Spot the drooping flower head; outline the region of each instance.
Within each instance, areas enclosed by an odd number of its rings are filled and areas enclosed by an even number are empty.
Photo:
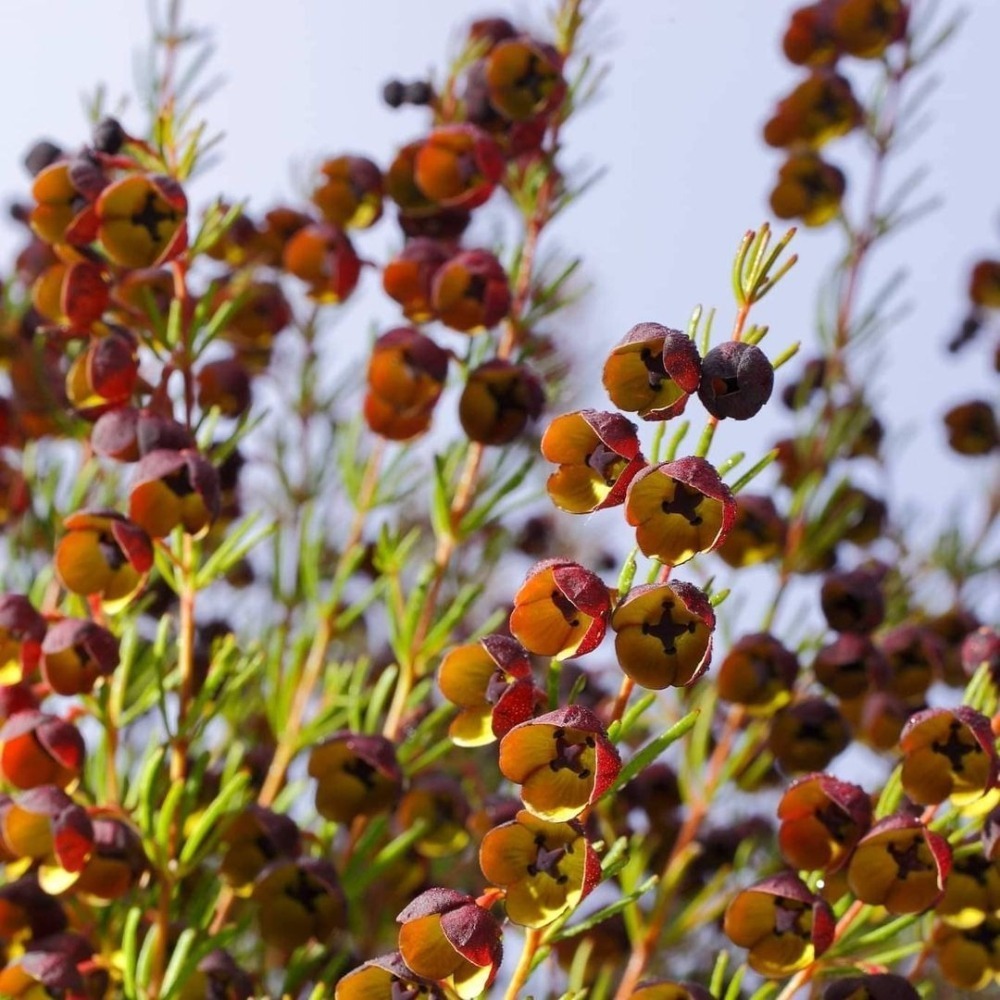
[[[521,786],[521,795],[526,808],[538,818],[552,822],[564,822],[576,817],[610,787],[621,767],[620,757],[599,720],[587,709],[576,706],[567,706],[517,725],[500,742],[499,767],[505,777]]]
[[[672,566],[680,565],[698,553],[711,551],[723,542],[735,518],[736,502],[728,486],[722,481],[714,467],[704,459],[692,456],[647,467],[638,473],[628,487],[625,502],[625,512],[628,523],[636,528],[636,540],[642,552]]]
[[[623,503],[628,484],[645,465],[635,425],[618,413],[583,410],[561,415],[552,420],[542,437],[540,448],[545,459],[560,466],[547,480],[546,488],[555,506],[571,513],[586,513]]]

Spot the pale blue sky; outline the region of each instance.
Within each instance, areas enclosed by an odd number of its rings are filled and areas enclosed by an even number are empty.
[[[562,333],[563,343],[580,342],[582,402],[603,407],[598,372],[602,355],[633,323],[646,319],[682,327],[694,304],[719,305],[723,327],[731,320],[728,262],[742,232],[768,217],[767,198],[781,157],[760,141],[759,127],[798,74],[780,58],[779,40],[790,5],[783,0],[605,0],[586,38],[611,67],[603,98],[566,130],[569,159],[610,168],[607,177],[555,226],[550,243],[582,256],[596,290]],[[382,82],[396,74],[408,80],[442,67],[471,16],[497,12],[540,28],[549,3],[373,0],[358,5],[337,0],[189,0],[188,17],[214,31],[219,47],[214,65],[226,84],[206,109],[212,125],[226,132],[221,164],[191,187],[196,206],[221,193],[260,209],[301,189],[308,166],[329,153],[366,152],[385,165],[395,147],[418,135],[425,121],[419,110],[390,111],[378,100]],[[897,181],[922,162],[932,170],[926,193],[943,195],[944,208],[886,247],[878,273],[909,266],[913,310],[886,342],[884,364],[870,374],[886,401],[899,456],[892,472],[904,495],[936,520],[958,494],[985,481],[984,464],[947,455],[939,417],[951,403],[993,392],[983,344],[954,359],[943,356],[942,346],[962,315],[967,268],[982,253],[1000,253],[1000,187],[997,183],[995,100],[999,82],[1000,2],[968,0],[969,20],[936,67],[942,83],[930,103],[935,122],[894,176]],[[146,7],[137,0],[3,0],[3,22],[8,43],[0,71],[5,120],[0,192],[26,194],[29,183],[18,162],[34,138],[45,135],[73,146],[88,135],[80,98],[102,80],[112,97],[133,91],[135,54],[148,37]],[[772,326],[764,348],[773,356],[795,339],[811,339],[816,295],[835,243],[832,235],[801,232],[795,243],[802,261],[796,271],[761,307],[757,319]],[[719,455],[743,447],[756,456],[787,423],[786,413],[774,403],[748,426],[725,429]],[[398,318],[386,303],[369,301],[353,307],[361,341],[373,318],[390,323]],[[835,147],[831,156],[851,167],[847,149]],[[137,110],[122,116],[126,126],[142,122]],[[378,235],[361,248],[377,253]],[[2,232],[0,247],[11,246],[11,233]]]

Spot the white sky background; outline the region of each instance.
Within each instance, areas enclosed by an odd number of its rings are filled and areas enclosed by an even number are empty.
[[[720,338],[732,319],[728,266],[742,232],[768,218],[767,198],[782,158],[760,140],[760,126],[801,75],[781,58],[779,43],[792,4],[784,0],[605,0],[585,37],[598,56],[612,64],[602,97],[566,130],[569,161],[610,168],[607,177],[554,225],[547,245],[581,255],[595,291],[558,331],[562,344],[579,343],[580,405],[609,406],[598,386],[603,355],[633,323],[648,319],[683,328],[694,304],[718,305]],[[217,45],[214,67],[226,84],[204,109],[212,127],[226,132],[221,163],[189,188],[193,203],[200,208],[220,193],[232,201],[248,196],[252,212],[301,193],[309,165],[342,152],[366,153],[385,166],[396,148],[419,135],[427,120],[420,110],[390,111],[380,100],[381,85],[393,75],[412,80],[443,69],[470,18],[501,13],[532,28],[544,29],[549,2],[373,0],[357,4],[336,0],[187,0],[186,19],[214,31]],[[942,84],[932,99],[933,126],[889,179],[898,181],[921,163],[932,170],[926,193],[942,195],[944,207],[880,251],[882,276],[905,264],[914,308],[887,340],[884,361],[870,373],[889,421],[892,473],[899,493],[936,524],[960,497],[985,487],[986,463],[948,454],[940,416],[954,403],[995,392],[985,343],[974,344],[956,359],[942,349],[963,315],[968,268],[979,255],[1000,253],[1000,185],[997,165],[996,96],[1000,87],[1000,1],[968,0],[969,19],[935,67]],[[26,197],[30,182],[19,161],[34,139],[46,136],[73,148],[89,135],[81,98],[103,81],[111,100],[134,92],[136,55],[149,41],[147,10],[141,0],[2,0],[0,19],[7,42],[0,66],[0,93],[5,94],[0,194]],[[753,315],[772,329],[763,347],[772,357],[796,339],[812,339],[816,296],[837,237],[801,230],[794,243],[802,262]],[[752,461],[792,425],[777,400],[743,428],[726,426],[713,456],[744,448]],[[386,325],[400,321],[392,305],[374,295],[355,305],[337,334],[363,346],[373,319]],[[357,240],[362,253],[375,254],[398,233],[385,222],[378,234]],[[145,120],[135,100],[121,120],[137,132]],[[847,147],[835,143],[829,155],[852,173]],[[13,246],[13,229],[2,229],[0,250]],[[798,366],[793,363],[779,375],[778,392]],[[866,290],[873,291],[878,274],[869,271]]]

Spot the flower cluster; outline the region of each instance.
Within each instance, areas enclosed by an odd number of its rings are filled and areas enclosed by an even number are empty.
[[[589,186],[566,162],[567,125],[602,78],[580,35],[594,6],[559,0],[549,32],[491,16],[468,25],[444,74],[384,85],[384,105],[423,123],[384,160],[335,149],[316,162],[299,200],[262,206],[232,198],[192,211],[186,191],[213,144],[189,100],[203,57],[175,2],[156,26],[146,130],[103,116],[76,152],[42,140],[26,156],[31,192],[12,211],[23,241],[0,297],[0,996],[42,998],[321,997],[343,1000],[469,1000],[496,992],[624,1000],[774,1000],[809,990],[823,1000],[910,1000],[927,991],[994,989],[1000,977],[1000,641],[982,598],[994,504],[978,533],[957,525],[928,548],[882,492],[893,448],[861,350],[891,318],[859,292],[868,257],[907,215],[905,198],[885,204],[879,185],[907,118],[909,83],[947,36],[904,0],[819,0],[791,14],[783,50],[807,74],[766,121],[764,141],[788,156],[771,201],[776,215],[818,225],[839,215],[844,245],[820,313],[821,340],[793,378],[775,385],[799,346],[764,351],[760,303],[796,262],[767,223],[742,237],[730,275],[735,302],[726,335],[700,306],[681,329],[640,321],[601,354],[605,404],[580,399],[534,428],[582,352],[563,350],[560,328],[580,264],[545,245],[550,224]],[[758,415],[775,394],[794,427],[759,458],[717,454],[727,434]],[[841,205],[847,177],[822,157],[830,141],[864,130],[873,173],[858,215]],[[954,407],[945,418],[952,448],[965,456],[996,453],[994,406],[982,399]],[[1000,307],[1000,263],[984,258],[971,271],[968,318],[951,349],[972,341]],[[397,315],[345,364],[344,305],[380,293]],[[864,100],[854,88],[854,59],[880,78],[885,100]]]
[[[846,59],[873,60],[883,59],[888,49],[902,42],[908,26],[908,6],[901,0],[820,0],[794,11],[783,40],[784,53],[791,63],[806,69],[809,75],[779,104],[764,128],[764,138],[768,145],[786,151],[787,158],[779,171],[778,182],[771,194],[771,208],[780,219],[801,219],[807,226],[821,226],[837,215],[847,186],[844,172],[820,154],[830,140],[847,134],[865,124],[864,110],[852,91],[851,79],[842,72]]]

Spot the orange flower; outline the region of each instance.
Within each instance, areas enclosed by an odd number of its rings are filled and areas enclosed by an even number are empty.
[[[393,299],[400,304],[407,319],[414,323],[424,323],[434,318],[434,308],[432,304],[432,287],[434,277],[438,270],[450,257],[448,250],[436,240],[425,238],[416,238],[407,242],[401,253],[386,264],[382,276],[384,290]]]
[[[842,699],[856,698],[884,685],[887,680],[887,662],[868,636],[850,633],[844,633],[818,651],[813,661],[812,668],[815,679],[833,694]]]
[[[805,145],[817,149],[832,139],[845,135],[862,123],[863,109],[853,94],[850,82],[847,78],[830,70],[815,70],[784,99],[779,104],[774,114],[764,127],[764,139],[770,145],[777,148]]]
[[[954,709],[927,709],[912,716],[903,729],[899,741],[903,756],[901,779],[904,791],[913,802],[922,805],[938,804],[950,797],[958,805],[966,804],[982,796],[997,785],[998,757],[990,721],[985,715],[967,706],[960,706]]]
[[[246,890],[270,862],[279,857],[294,858],[300,853],[301,839],[299,828],[291,818],[253,803],[227,821],[221,835],[221,842],[227,846],[218,870],[224,881],[238,890]]]
[[[490,103],[495,110],[512,121],[524,121],[549,112],[562,100],[566,92],[566,84],[562,75],[562,58],[556,49],[526,37],[503,40],[494,46],[485,60],[485,74]]]
[[[225,288],[219,295],[216,303],[217,307],[234,304],[226,323],[219,336],[233,346],[239,359],[252,371],[260,371],[268,365],[276,336],[290,324],[293,317],[291,308],[279,284],[268,281],[251,281],[246,283],[235,282]]]
[[[147,453],[137,464],[132,485],[129,492],[129,517],[155,538],[163,538],[179,525],[187,533],[195,536],[205,533],[218,514],[220,501],[218,475],[213,465],[194,449],[188,448],[177,451],[160,448]]]
[[[647,420],[666,420],[683,412],[690,394],[696,391],[701,379],[701,358],[693,341],[685,333],[651,322],[643,322],[632,327],[608,357],[603,370],[603,383],[613,403],[620,409],[632,412]]]
[[[148,175],[135,173],[127,176],[103,189],[95,205],[98,227],[97,236],[104,251],[114,264],[130,268],[154,267],[177,257],[187,249],[187,198],[177,181],[165,175]]]
[[[119,663],[119,641],[109,630],[87,619],[65,618],[50,626],[42,646],[41,670],[44,679],[56,693],[66,695],[90,693],[100,677],[111,675]]]
[[[833,31],[837,44],[844,52],[857,58],[876,59],[881,57],[889,45],[903,38],[907,27],[909,11],[908,5],[901,0],[840,0],[833,8]]]
[[[782,856],[791,867],[802,870],[836,871],[847,862],[851,852],[870,826],[872,811],[870,797],[858,786],[821,773],[804,776],[791,784],[778,805],[777,816],[781,823],[778,839]]]
[[[367,374],[369,390],[365,397],[364,408],[365,417],[371,429],[389,440],[407,440],[424,432],[429,428],[434,408],[441,394],[447,374],[449,355],[432,340],[412,327],[398,327],[380,336],[374,344]]]
[[[27,942],[23,951],[16,956],[12,955],[0,972],[0,995],[7,997],[22,997],[28,1000],[38,997],[64,996],[69,997],[86,997],[100,995],[104,984],[96,982],[89,983],[82,970],[87,970],[94,949],[82,935],[75,933],[59,933]]]
[[[969,288],[969,296],[974,305],[995,309],[1000,308],[1000,260],[985,259],[976,263],[971,273]]]
[[[335,931],[345,926],[346,904],[334,867],[326,861],[309,858],[278,858],[261,872],[253,886],[252,898],[258,905],[257,918],[261,936],[267,945],[288,953],[312,939],[325,944]]]
[[[879,636],[879,647],[888,664],[887,690],[905,700],[924,696],[934,679],[943,673],[943,642],[929,627],[915,624],[903,624]]]
[[[432,888],[419,895],[398,915],[397,921],[402,925],[399,934],[399,949],[406,966],[425,979],[442,981],[463,1000],[471,1000],[490,987],[496,976],[502,957],[501,930],[494,917],[470,896],[449,889]]]
[[[494,633],[477,642],[454,647],[443,659],[438,674],[438,685],[444,697],[462,709],[449,726],[449,735],[455,744],[461,746],[478,746],[488,744],[504,734],[515,725],[531,717],[534,708],[535,690],[527,652],[515,639]]]
[[[361,262],[347,236],[337,227],[324,223],[311,225],[298,230],[290,239],[284,248],[283,265],[286,271],[307,283],[309,297],[322,304],[344,302],[357,286],[361,269]]]
[[[593,713],[583,707],[567,706],[517,725],[500,740],[499,767],[504,776],[521,787],[521,794],[525,807],[538,818],[555,823],[573,819],[608,790],[622,766],[618,752],[608,739],[604,728]]]
[[[514,608],[510,617],[510,632],[531,653],[563,659],[593,651],[604,636],[610,605],[608,589],[597,576],[577,563],[553,558],[537,564],[531,571],[514,598]]]
[[[66,517],[63,522],[67,532],[57,545],[54,560],[57,575],[67,589],[81,595],[99,594],[101,600],[117,608],[122,606],[141,589],[153,564],[153,549],[149,537],[144,530],[114,511],[78,511]]]
[[[97,904],[121,898],[135,886],[147,867],[147,861],[139,834],[122,818],[92,810],[91,815],[94,836],[92,852],[79,872],[65,873],[41,878],[43,887],[49,892],[56,893],[71,891],[75,897]]]
[[[737,894],[727,908],[724,919],[724,931],[733,943],[749,950],[747,962],[752,970],[766,977],[782,978],[808,966],[834,942],[835,924],[832,912],[826,902],[809,891],[808,887],[794,874],[787,872],[768,878]]]
[[[75,332],[85,331],[90,325],[100,319],[109,301],[109,289],[103,270],[99,265],[89,261],[78,261],[69,263],[59,262],[48,267],[35,281],[32,287],[32,304],[44,319]]]
[[[37,666],[40,658],[41,647],[47,628],[46,620],[35,609],[26,596],[17,594],[2,594],[0,598],[0,679],[7,683],[28,677]]]
[[[457,781],[446,774],[430,774],[418,777],[400,801],[395,814],[396,824],[401,831],[411,830],[419,821],[426,824],[426,832],[414,843],[414,849],[421,857],[438,858],[453,856],[463,851],[470,839],[467,823],[469,812],[467,797]]]
[[[974,928],[963,929],[942,924],[937,927],[933,935],[934,953],[943,978],[949,983],[963,990],[978,991],[993,983],[1000,983],[1000,918],[995,914],[990,914]]]
[[[827,2],[818,2],[798,9],[793,12],[782,42],[783,50],[790,62],[799,65],[822,66],[835,63],[840,53],[833,31],[831,5]]]
[[[807,226],[821,226],[837,215],[846,189],[846,177],[840,169],[822,159],[815,152],[794,153],[779,169],[778,182],[770,195],[770,205],[776,216],[782,219],[800,218]]]
[[[66,376],[65,387],[69,402],[86,417],[92,419],[111,408],[123,405],[130,400],[138,380],[138,345],[134,336],[123,328],[110,326],[106,332],[92,338],[73,362]]]
[[[935,908],[935,915],[951,926],[966,929],[981,925],[986,916],[1000,914],[1000,861],[990,859],[977,850],[973,853],[956,856],[946,880],[944,895]]]
[[[30,858],[42,863],[42,873],[48,868],[57,868],[69,873],[76,873],[83,869],[92,853],[94,840],[93,825],[86,811],[61,790],[53,785],[42,785],[0,802],[0,842],[9,854],[18,858]]]
[[[396,758],[394,745],[382,736],[345,732],[335,734],[313,749],[309,757],[308,774],[317,779],[316,807],[321,816],[339,823],[347,823],[359,816],[371,816],[390,809],[402,791],[403,775]]]
[[[418,190],[434,204],[451,208],[473,209],[488,200],[505,169],[502,153],[496,141],[485,132],[469,124],[453,124],[438,127],[417,147],[413,160],[413,177]]]
[[[559,464],[559,469],[547,478],[546,488],[554,504],[561,509],[573,513],[586,513],[623,503],[628,484],[646,463],[640,452],[636,426],[619,414],[589,410],[560,415],[552,420],[542,437],[540,447],[545,460]]]
[[[252,393],[250,376],[244,364],[238,358],[224,358],[204,364],[197,373],[198,405],[206,411],[216,406],[222,415],[231,418],[238,418],[250,408]]]
[[[637,529],[636,538],[642,552],[672,566],[680,565],[698,553],[711,551],[722,543],[734,520],[736,509],[735,499],[714,468],[704,458],[689,457],[648,467],[638,473],[628,487],[625,502],[626,521]]]
[[[54,785],[64,788],[72,784],[79,778],[83,765],[85,750],[83,738],[75,726],[60,718],[42,713],[34,709],[25,709],[11,716],[0,729],[0,772],[8,783],[16,788],[25,789]]]
[[[432,305],[437,318],[449,328],[465,333],[474,334],[495,326],[508,314],[511,304],[511,294],[506,272],[496,257],[488,251],[474,249],[458,253],[436,270],[432,287]]]
[[[376,164],[366,157],[346,155],[327,160],[320,169],[324,179],[312,192],[311,199],[328,223],[340,228],[354,228],[363,229],[372,226],[382,216],[382,174]]]
[[[69,160],[61,160],[45,168],[36,176],[31,193],[37,203],[30,213],[29,220],[32,230],[47,244],[85,246],[96,238],[98,226],[94,203],[108,183],[108,179],[96,162],[84,156],[79,156]]]
[[[68,919],[59,901],[40,888],[36,875],[32,873],[8,882],[0,888],[0,938],[6,940],[23,939],[29,936],[39,940],[66,929]]]
[[[667,584],[636,586],[615,609],[611,618],[611,627],[616,632],[615,647],[619,664],[624,672],[642,687],[657,690],[672,686],[689,686],[702,675],[711,661],[712,635],[715,625],[715,614],[705,594],[691,583],[675,582]]]
[[[398,951],[368,961],[340,979],[335,988],[335,1000],[397,1000],[402,996],[414,1000],[443,1000],[444,995],[432,981],[415,974],[406,965]]]
[[[1000,448],[1000,431],[993,405],[985,400],[975,400],[952,407],[946,414],[944,420],[947,429],[949,446],[958,454],[969,456],[989,455]]]
[[[861,902],[885,907],[892,914],[920,913],[935,905],[942,896],[946,879],[951,867],[951,851],[945,839],[927,829],[919,820],[911,816],[895,815],[881,820],[859,842],[848,863],[847,876],[850,889]]]
[[[487,832],[480,846],[479,860],[484,876],[494,884],[505,888],[505,906],[508,918],[518,925],[536,928],[546,926],[576,906],[600,882],[600,862],[578,823],[569,822],[553,823],[540,819],[521,809],[514,821],[503,824]]]
[[[544,403],[544,392],[538,379],[527,367],[499,359],[492,359],[471,371],[459,401],[459,418],[463,429],[471,441],[493,446],[506,445],[517,439],[524,431],[530,421],[538,418]]]
[[[851,734],[845,719],[837,708],[820,697],[807,697],[778,710],[772,720],[768,736],[768,746],[782,770],[789,773],[820,771],[848,746]]]
[[[752,712],[767,714],[788,703],[799,671],[798,658],[770,633],[754,633],[743,637],[732,647],[723,660],[716,680],[719,696],[724,700],[745,706]]]

